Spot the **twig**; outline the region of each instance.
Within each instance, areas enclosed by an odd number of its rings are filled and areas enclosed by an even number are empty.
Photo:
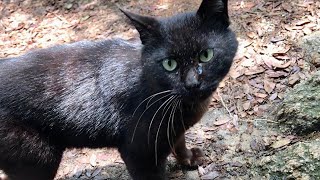
[[[219,90],[217,90],[217,93],[220,99],[222,104],[229,114],[229,115],[232,119],[233,117],[229,109],[226,105],[222,97],[219,92]]]

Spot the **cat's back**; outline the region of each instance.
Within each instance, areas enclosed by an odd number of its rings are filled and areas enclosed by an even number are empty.
[[[140,67],[140,54],[141,46],[137,43],[133,43],[119,39],[109,40],[91,42],[93,41],[84,41],[63,45],[54,46],[46,49],[36,50],[15,58],[0,59],[0,108],[12,108],[26,110],[30,109],[46,111],[64,110],[72,108],[77,111],[81,108],[89,106],[100,100],[101,102],[101,97],[110,98],[116,94],[126,90],[126,88],[131,87],[136,83]],[[135,72],[132,72],[133,68]]]
[[[123,64],[137,64],[140,58],[140,52],[141,48],[140,43],[130,42],[120,39],[112,39],[114,40],[92,41],[81,41],[69,44],[59,45],[44,49],[33,50],[21,56],[9,58],[0,59],[0,83],[1,81],[0,89],[6,86],[6,82],[23,81],[27,80],[30,84],[38,80],[40,81],[43,76],[53,76],[62,78],[69,74],[97,71],[101,70],[102,67],[107,66],[120,66]]]

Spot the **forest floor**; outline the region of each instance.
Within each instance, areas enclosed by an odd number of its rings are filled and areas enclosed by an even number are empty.
[[[183,171],[175,162],[173,157],[169,156],[169,178],[174,179],[249,179],[248,169],[253,168],[253,162],[267,150],[280,148],[296,141],[296,137],[279,135],[267,126],[275,123],[270,115],[276,109],[276,105],[281,102],[284,97],[285,92],[304,79],[310,76],[319,64],[309,64],[305,62],[303,52],[299,45],[300,39],[305,36],[320,30],[320,2],[316,0],[286,0],[282,1],[268,0],[247,0],[243,1],[229,0],[229,7],[232,23],[232,28],[237,33],[240,46],[232,69],[213,96],[209,111],[204,117],[200,123],[188,131],[187,140],[190,147],[199,146],[204,149],[206,156],[204,164],[194,171]],[[120,38],[129,39],[138,37],[138,33],[128,22],[118,9],[117,5],[138,13],[157,16],[169,16],[178,12],[183,12],[197,9],[201,1],[165,0],[138,0],[134,1],[124,0],[79,0],[1,0],[0,5],[0,58],[16,56],[32,49],[49,47],[53,45],[78,41],[86,39],[93,40],[109,38]],[[116,149],[105,149],[71,149],[66,151],[57,175],[56,179],[129,179],[125,166]]]

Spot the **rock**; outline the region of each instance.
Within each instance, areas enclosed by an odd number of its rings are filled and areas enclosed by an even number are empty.
[[[320,131],[320,71],[318,71],[309,79],[295,86],[291,91],[287,93],[282,104],[278,109],[276,113],[276,119],[279,124],[277,124],[282,132],[288,132],[292,134],[304,135],[316,131]]]
[[[193,171],[187,171],[184,176],[186,180],[200,180],[200,178],[198,173],[199,172],[195,170]]]
[[[320,144],[320,138],[316,139],[305,142],[300,142],[293,145],[284,150],[277,152],[273,155],[267,156],[262,157],[258,162],[256,167],[253,171],[252,175],[255,177],[264,177],[261,179],[320,179],[320,150],[319,152]]]
[[[316,32],[304,37],[300,43],[300,45],[303,49],[305,53],[305,59],[309,62],[317,67],[320,67],[320,32]]]

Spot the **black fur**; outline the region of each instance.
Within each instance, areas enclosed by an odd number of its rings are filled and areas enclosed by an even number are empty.
[[[226,1],[214,0],[204,0],[198,12],[186,13],[163,19],[142,16],[121,10],[128,16],[139,31],[142,45],[120,40],[108,40],[96,42],[84,41],[66,45],[62,45],[35,51],[16,58],[2,59],[0,64],[0,169],[4,170],[11,179],[53,179],[61,159],[64,149],[72,147],[89,147],[93,148],[106,147],[117,147],[131,175],[136,180],[147,179],[164,180],[166,158],[172,150],[170,146],[178,147],[175,142],[184,135],[185,130],[197,122],[205,112],[212,93],[228,72],[237,49],[237,43],[234,33],[228,28],[229,22]],[[214,48],[214,59],[207,63],[200,63],[198,54],[209,48]],[[162,65],[162,61],[168,57],[173,58],[178,62],[178,68],[172,72],[166,71]],[[197,86],[185,86],[195,81]],[[151,98],[147,98],[159,92],[164,92]]]

